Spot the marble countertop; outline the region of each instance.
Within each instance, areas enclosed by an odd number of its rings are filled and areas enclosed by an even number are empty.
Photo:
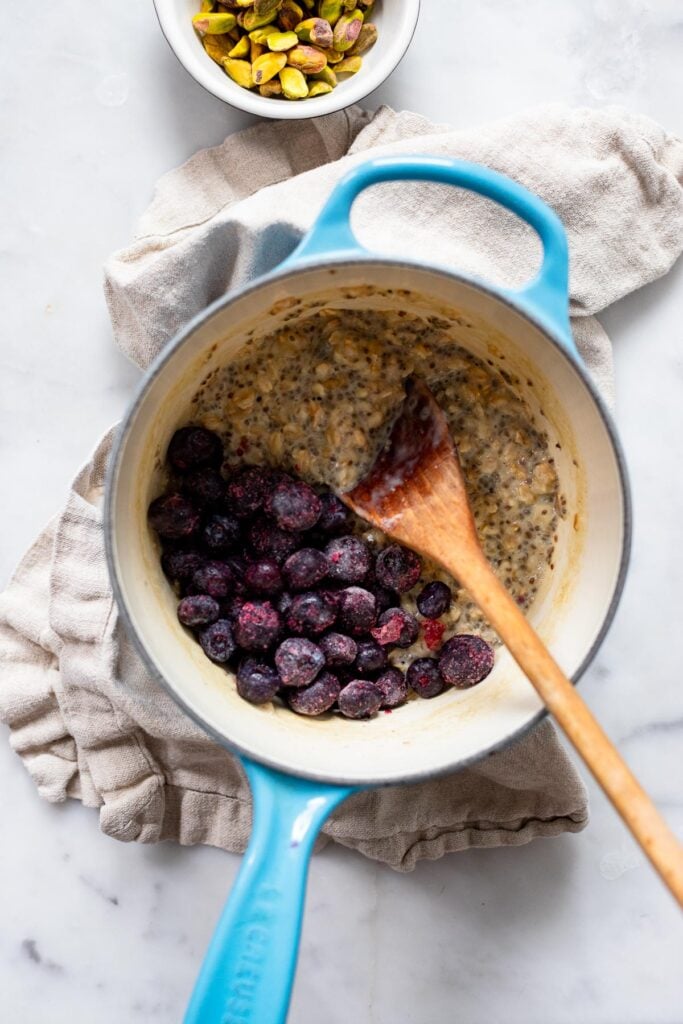
[[[203,92],[176,63],[157,28],[151,1],[90,5],[65,0],[41,6],[40,26],[28,29],[13,4],[2,9],[2,304],[5,326],[0,346],[0,476],[3,481],[0,586],[6,582],[22,551],[63,500],[66,485],[100,433],[121,415],[138,373],[114,350],[101,288],[101,264],[110,251],[128,242],[157,177],[201,147],[214,144],[251,121]],[[683,1019],[679,914],[601,794],[590,782],[593,821],[585,832],[520,848],[458,854],[401,876],[342,849],[328,848],[313,864],[291,1024],[471,1024],[503,1020],[510,1024],[677,1024]],[[2,925],[0,936],[2,1018],[15,1024],[142,1021],[179,1021],[216,917],[238,867],[238,858],[216,850],[122,845],[99,834],[96,811],[42,803],[1,730],[0,734]],[[581,690],[676,830],[683,832],[681,773],[683,631],[678,624],[683,567],[680,539],[683,351],[681,347],[683,268],[620,303],[600,317],[615,344],[619,424],[632,473],[635,507],[633,567],[614,626]],[[678,0],[578,0],[550,3],[546,0],[427,0],[412,49],[395,74],[368,102],[411,107],[437,120],[467,126],[543,101],[627,105],[680,132],[683,23]]]

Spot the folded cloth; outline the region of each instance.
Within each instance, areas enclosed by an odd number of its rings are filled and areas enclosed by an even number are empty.
[[[230,137],[219,147],[201,152],[160,180],[133,244],[108,261],[105,284],[117,345],[144,368],[180,326],[215,298],[275,266],[290,252],[341,175],[368,154],[429,153],[482,162],[520,181],[552,205],[565,223],[570,240],[572,328],[583,356],[608,401],[613,393],[609,339],[592,315],[625,294],[667,272],[683,248],[683,144],[648,119],[619,110],[571,110],[553,107],[536,110],[474,130],[458,131],[382,107],[374,116],[356,108],[299,124],[264,124]],[[10,725],[12,743],[44,797],[55,802],[72,796],[100,809],[101,830],[123,841],[205,843],[240,852],[246,846],[251,818],[248,786],[235,760],[188,719],[146,673],[122,629],[107,574],[102,541],[101,502],[111,431],[74,482],[66,506],[30,549],[0,601],[0,717]],[[325,836],[403,871],[420,860],[475,846],[519,845],[537,837],[582,830],[587,820],[586,791],[547,720],[515,745],[465,770],[437,780],[363,793],[346,802],[325,826]],[[439,261],[497,282],[518,284],[532,273],[539,256],[537,239],[524,224],[479,197],[452,188],[404,182],[379,186],[361,197],[354,209],[354,226],[369,248],[400,253],[409,237],[411,256],[432,259],[437,244]]]

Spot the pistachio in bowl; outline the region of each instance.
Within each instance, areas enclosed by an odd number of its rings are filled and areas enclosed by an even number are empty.
[[[378,39],[377,27],[371,20],[375,0],[301,0],[230,0],[216,4],[211,0],[201,0],[201,11],[192,18],[193,27],[200,37],[206,52],[236,84],[247,90],[257,89],[261,96],[289,100],[301,100],[331,93],[342,76],[354,75],[361,71],[364,55]]]

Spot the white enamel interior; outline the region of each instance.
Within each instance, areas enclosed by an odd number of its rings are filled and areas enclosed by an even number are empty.
[[[378,29],[378,42],[363,57],[363,65],[360,72],[344,80],[340,78],[338,86],[329,94],[299,101],[289,101],[263,97],[256,91],[247,90],[234,83],[206,53],[192,25],[192,17],[199,12],[199,0],[154,0],[159,22],[167,41],[186,70],[208,91],[231,105],[259,116],[281,119],[300,119],[324,115],[356,103],[380,86],[396,67],[410,44],[419,14],[420,0],[378,0],[371,19]]]
[[[529,615],[567,674],[577,673],[597,641],[618,586],[624,543],[624,498],[617,459],[602,415],[578,371],[538,328],[499,298],[474,285],[437,271],[385,262],[371,262],[321,267],[295,272],[260,285],[225,304],[174,347],[148,383],[127,423],[111,484],[111,555],[120,595],[140,643],[155,670],[186,709],[222,742],[286,771],[327,780],[363,783],[416,779],[468,762],[505,743],[535,720],[542,705],[505,650],[498,653],[494,671],[482,684],[468,691],[451,691],[433,700],[415,700],[400,709],[365,722],[350,722],[333,715],[311,720],[274,706],[254,707],[238,697],[231,677],[209,661],[175,617],[176,598],[160,570],[156,543],[145,521],[148,502],[160,492],[163,455],[172,432],[188,419],[187,405],[204,375],[218,364],[225,366],[239,349],[246,331],[267,332],[291,312],[286,300],[323,298],[327,305],[406,307],[429,314],[459,313],[458,340],[475,354],[492,360],[522,377],[524,394],[549,435],[568,509],[558,531],[554,568]],[[393,290],[393,296],[344,298],[348,287],[369,286]],[[408,299],[398,289],[416,292]]]

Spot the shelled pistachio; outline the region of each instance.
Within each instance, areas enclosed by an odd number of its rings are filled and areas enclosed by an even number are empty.
[[[273,12],[266,14],[258,15],[254,9],[248,9],[238,16],[238,22],[240,18],[242,26],[247,32],[259,27],[265,26],[275,21],[277,12]]]
[[[347,57],[335,67],[336,74],[356,74],[361,69],[362,63],[362,58],[357,56],[355,57]]]
[[[258,17],[265,16],[276,15],[281,7],[284,0],[254,0],[254,12]]]
[[[266,83],[276,76],[287,64],[287,56],[284,54],[267,52],[255,60],[251,68],[252,74],[252,84],[257,86]]]
[[[237,20],[234,14],[217,12],[198,13],[193,18],[193,27],[201,34],[220,35],[228,33],[236,24]]]
[[[345,51],[349,49],[354,45],[358,38],[363,24],[363,16],[360,11],[354,10],[352,12],[342,15],[335,25],[333,35],[333,42],[334,48],[338,51]]]
[[[223,63],[224,68],[229,77],[239,85],[245,88],[250,88],[252,83],[252,66],[248,61],[228,58]]]
[[[308,96],[308,86],[305,78],[301,71],[292,67],[286,67],[281,70],[279,75],[284,95],[289,99],[302,99]]]
[[[325,48],[331,47],[333,42],[333,33],[332,26],[325,19],[319,18],[310,18],[302,21],[297,25],[295,30],[298,40]]]
[[[225,59],[232,56],[232,50],[234,46],[233,40],[226,34],[224,35],[208,35],[204,37],[202,41],[206,52],[216,63],[222,66]]]
[[[228,57],[235,59],[245,58],[250,52],[250,40],[248,36],[242,36],[240,39],[229,52]]]
[[[278,30],[276,26],[270,23],[269,25],[253,30],[249,34],[249,39],[256,44],[263,44],[270,35],[278,34]]]
[[[279,33],[277,32],[267,37],[266,44],[269,50],[277,52],[287,51],[291,51],[296,47],[298,40],[294,32],[287,32]]]
[[[354,45],[347,52],[347,56],[360,56],[366,52],[374,45],[377,40],[378,35],[376,25],[369,23],[362,26],[358,37]]]
[[[280,27],[283,31],[293,31],[296,27],[304,18],[304,13],[302,7],[294,0],[284,0],[283,4],[279,12],[277,20]]]
[[[324,53],[314,47],[305,45],[298,45],[287,52],[287,63],[305,74],[313,74],[321,71],[327,65],[327,59]]]
[[[314,97],[318,95],[328,94],[328,93],[332,92],[333,86],[327,83],[320,81],[315,81],[310,84],[308,94],[308,98]]]
[[[334,25],[341,15],[343,10],[343,0],[321,0],[319,7],[319,15],[333,25]]]
[[[335,72],[330,66],[326,66],[321,71],[308,76],[316,81],[321,81],[324,83],[329,85],[331,90],[337,86],[337,80]]]
[[[279,79],[272,79],[258,87],[260,95],[269,98],[278,97],[282,97],[283,93],[282,87]]]

